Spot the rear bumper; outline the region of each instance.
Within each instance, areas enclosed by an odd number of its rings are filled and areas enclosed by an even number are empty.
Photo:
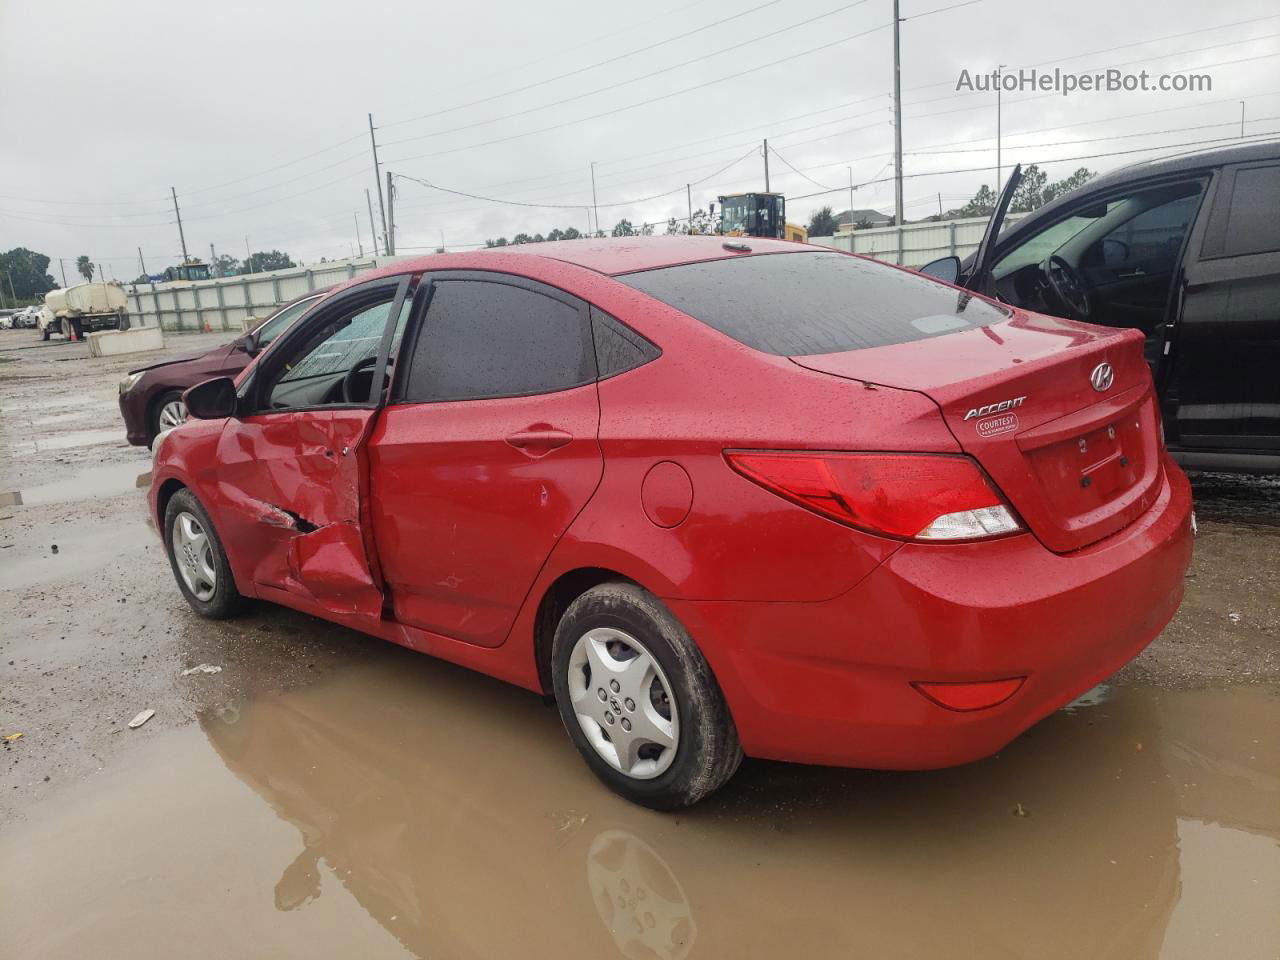
[[[1031,725],[1115,672],[1154,639],[1178,608],[1191,555],[1191,492],[1184,474],[1170,462],[1155,505],[1123,531],[1074,554],[1054,555],[1028,534],[983,544],[906,544],[847,594],[824,603],[749,603],[667,600],[698,642],[723,688],[748,755],[792,761],[886,769],[928,769],[969,762],[994,753]],[[912,681],[985,681],[1026,676],[1019,691],[999,706],[971,712],[953,712],[933,703],[910,686]]]

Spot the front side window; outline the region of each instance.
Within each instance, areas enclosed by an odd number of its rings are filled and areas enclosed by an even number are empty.
[[[395,295],[395,288],[389,286],[372,302],[364,298],[359,305],[338,313],[291,351],[293,355],[282,362],[268,393],[268,406],[273,409],[340,403],[363,403],[368,401],[374,366]],[[397,338],[401,333],[410,308],[407,298],[397,321]]]
[[[255,334],[256,345],[260,349],[264,349],[281,333],[312,306],[316,301],[315,297],[288,306],[276,314],[259,327]]]
[[[406,401],[465,400],[549,393],[588,383],[595,378],[594,352],[582,311],[554,297],[505,283],[465,279],[435,281],[422,330],[418,336],[404,390]]]

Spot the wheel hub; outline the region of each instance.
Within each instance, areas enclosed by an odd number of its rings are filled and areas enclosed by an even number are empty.
[[[570,656],[568,682],[574,712],[582,731],[597,754],[613,768],[635,779],[649,779],[659,776],[672,765],[678,745],[679,725],[670,684],[656,659],[638,639],[616,628],[595,628],[579,638]]]

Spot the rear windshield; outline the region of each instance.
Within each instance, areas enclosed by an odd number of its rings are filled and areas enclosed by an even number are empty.
[[[618,276],[618,280],[672,306],[755,350],[785,356],[833,353],[919,340],[965,329],[988,326],[1009,317],[1002,308],[918,275],[839,253],[804,252],[730,258],[662,268]]]

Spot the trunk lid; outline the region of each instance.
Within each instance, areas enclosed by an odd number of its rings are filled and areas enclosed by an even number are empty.
[[[1138,331],[1110,329],[1018,311],[1011,321],[918,341],[831,354],[792,357],[793,362],[816,372],[923,393],[936,402],[961,448],[981,464],[1031,530],[1051,550],[1061,553],[1080,549],[1124,528],[1154,503],[1163,475],[1162,442],[1151,377],[1143,353],[1144,336]],[[1111,368],[1110,382],[1106,382],[1104,363]]]

